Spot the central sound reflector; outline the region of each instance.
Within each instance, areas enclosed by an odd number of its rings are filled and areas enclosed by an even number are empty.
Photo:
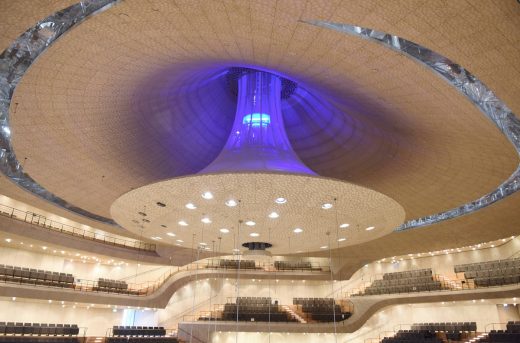
[[[281,102],[282,82],[279,77],[267,72],[248,69],[244,69],[238,79],[238,95],[237,108],[232,129],[223,150],[212,163],[197,174],[231,173],[238,172],[276,172],[313,175],[317,175],[301,161],[293,150],[286,134],[281,111]]]

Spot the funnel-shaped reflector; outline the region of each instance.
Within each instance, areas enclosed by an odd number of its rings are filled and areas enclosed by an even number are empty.
[[[275,75],[266,72],[247,70],[238,78],[238,102],[236,114],[232,130],[224,148],[214,161],[198,174],[240,172],[278,172],[317,175],[303,164],[292,149],[285,130],[281,110],[281,79]]]

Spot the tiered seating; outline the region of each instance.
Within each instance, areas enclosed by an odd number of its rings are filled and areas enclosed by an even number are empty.
[[[413,292],[430,291],[441,290],[442,286],[441,282],[434,279],[431,269],[423,269],[417,270],[384,274],[383,279],[374,281],[370,286],[366,288],[364,294],[355,294],[358,295],[367,295],[388,294]]]
[[[438,335],[434,331],[408,330],[399,330],[394,337],[387,337],[383,338],[382,343],[441,343],[444,341],[436,336]]]
[[[77,335],[79,334],[79,327],[75,324],[51,324],[29,323],[0,322],[0,342],[50,342],[73,343],[79,342]]]
[[[35,285],[42,285],[58,287],[74,288],[74,276],[71,274],[62,273],[49,271],[5,265],[0,265],[0,281],[30,284]]]
[[[414,323],[411,327],[412,330],[426,331],[449,332],[476,332],[477,328],[476,322],[448,322],[446,323]]]
[[[255,269],[255,261],[253,260],[220,260],[219,264],[221,268],[239,269]]]
[[[109,279],[99,278],[97,282],[97,286],[93,287],[93,291],[99,291],[115,293],[120,293],[124,294],[137,295],[142,294],[136,290],[132,290],[128,289],[128,285],[125,281],[113,280]]]
[[[464,272],[465,279],[474,279],[475,286],[479,287],[495,286],[511,284],[515,284],[520,282],[520,258],[500,260],[477,263],[458,265],[454,267],[455,272],[458,273]]]
[[[342,312],[342,309],[340,305],[335,304],[335,300],[332,298],[293,298],[293,304],[300,306],[303,312],[309,315],[310,319],[317,321],[323,322],[342,321],[349,318],[352,314],[349,312]]]
[[[294,262],[288,261],[276,261],[275,260],[274,265],[277,270],[322,270],[319,267],[313,268],[311,262],[306,262],[298,261]]]
[[[515,343],[520,342],[520,321],[512,322],[514,321],[509,321],[506,326],[507,330],[491,330],[486,338],[480,340],[477,342],[488,342],[493,343],[497,342],[506,343]]]
[[[166,336],[166,330],[162,327],[122,326],[114,326],[112,332],[113,336],[107,337],[106,342],[109,343],[125,343],[129,342],[140,343],[154,343],[158,342],[173,343],[178,343],[177,337]]]
[[[280,308],[277,304],[273,305],[271,299],[272,298],[251,298],[237,297],[236,304],[230,303],[225,304],[222,316],[222,320],[233,321],[239,321],[286,322],[296,321],[296,319],[292,318],[288,313],[280,309]]]

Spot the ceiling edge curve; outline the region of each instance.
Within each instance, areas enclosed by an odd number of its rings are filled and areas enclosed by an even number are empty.
[[[10,180],[27,191],[64,209],[91,219],[107,224],[117,226],[113,220],[87,211],[72,204],[50,192],[24,172],[23,166],[17,158],[12,145],[9,112],[12,97],[17,86],[21,79],[35,60],[53,43],[66,32],[82,22],[90,16],[105,11],[115,4],[120,0],[84,0],[57,12],[40,21],[21,35],[5,50],[0,55],[0,170]]]
[[[458,90],[495,124],[511,143],[520,156],[520,119],[486,85],[470,72],[460,65],[441,55],[425,47],[395,35],[367,28],[352,25],[316,20],[300,20],[304,23],[354,36],[380,44],[392,50],[399,52],[426,67]],[[472,213],[506,198],[520,189],[520,164],[509,178],[504,181],[494,190],[475,200],[445,211],[410,220],[397,227],[394,231],[399,232],[430,225]]]

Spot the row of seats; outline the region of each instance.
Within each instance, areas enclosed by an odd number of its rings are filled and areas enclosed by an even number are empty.
[[[392,286],[407,285],[415,285],[426,284],[431,283],[433,279],[431,275],[429,276],[425,276],[408,278],[394,279],[384,279],[374,280],[374,281],[371,286],[382,287]]]
[[[394,337],[384,337],[381,343],[442,343],[443,341],[437,336],[435,332],[429,331],[407,330],[399,330]]]
[[[512,259],[498,260],[474,263],[457,265],[454,266],[454,272],[459,273],[469,271],[489,270],[510,268],[511,267],[520,267],[520,258],[514,258]]]
[[[499,286],[512,284],[516,284],[520,282],[520,275],[508,275],[510,276],[488,277],[478,277],[474,279],[474,282],[475,286],[480,287]]]
[[[478,277],[494,277],[503,276],[516,275],[520,275],[520,266],[518,267],[510,267],[503,269],[480,270],[476,271],[468,271],[464,272],[464,277],[467,279],[472,279]]]
[[[0,343],[79,343],[84,341],[80,338],[76,337],[60,336],[55,337],[21,336],[0,336]]]
[[[236,299],[236,303],[240,305],[246,305],[263,304],[268,305],[272,303],[272,301],[271,297],[237,297]],[[276,303],[277,305],[277,300]]]
[[[179,342],[177,338],[175,337],[168,337],[164,336],[166,337],[107,337],[105,342],[108,343],[163,343],[177,343]]]
[[[61,287],[66,287],[70,288],[74,287],[74,276],[71,274],[48,271],[28,268],[24,268],[7,265],[0,265],[0,281],[23,283]]]
[[[97,283],[99,288],[110,288],[120,290],[124,290],[128,289],[128,285],[125,281],[113,280],[109,279],[99,278]]]
[[[274,264],[275,269],[280,270],[322,270],[319,267],[313,268],[311,262],[307,262],[299,261],[295,262],[289,261],[275,261]]]
[[[497,342],[504,343],[516,343],[520,342],[520,333],[516,332],[512,332],[500,330],[496,331],[497,330],[491,330],[485,340],[481,340],[481,342],[488,342],[493,343]]]
[[[219,266],[220,268],[233,269],[254,269],[256,268],[255,261],[253,260],[226,260],[224,259],[219,261]]]
[[[284,311],[277,305],[277,300],[273,306],[271,297],[256,298],[246,297],[238,297],[236,303],[229,303],[225,304],[223,313],[222,314],[222,320],[237,321],[245,321],[286,322],[297,321]]]
[[[0,335],[22,335],[45,336],[74,336],[79,334],[79,327],[75,324],[51,324],[29,323],[0,322]]]
[[[412,324],[411,328],[412,330],[429,331],[434,331],[453,332],[457,331],[464,332],[468,332],[477,331],[477,327],[476,322],[448,322],[444,323],[416,323]]]
[[[423,269],[407,271],[390,273],[385,273],[383,276],[383,280],[401,279],[405,278],[406,279],[432,275],[432,269],[428,268],[429,269]]]
[[[516,333],[520,332],[520,321],[509,321],[506,326],[508,332]]]
[[[437,291],[443,289],[442,285],[440,281],[431,280],[431,282],[426,284],[422,284],[414,285],[414,284],[395,286],[382,287],[380,286],[373,287],[371,286],[366,288],[364,293],[353,294],[354,296],[367,295],[394,294],[399,293],[422,292],[429,291]]]
[[[335,300],[332,298],[293,298],[293,304],[296,305],[308,306],[309,305],[319,305],[324,304],[331,305],[335,304]]]
[[[153,327],[131,326],[113,326],[113,336],[166,336],[166,330],[162,327]]]

